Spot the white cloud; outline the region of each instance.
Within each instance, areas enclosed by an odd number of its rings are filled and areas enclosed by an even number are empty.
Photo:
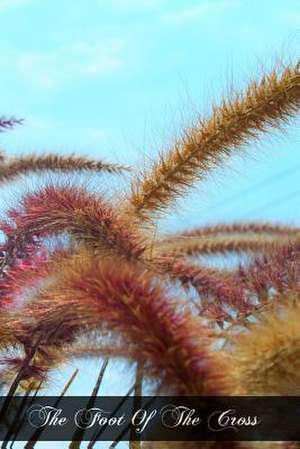
[[[284,12],[279,16],[284,19],[287,24],[293,25],[300,26],[300,13],[298,12]]]
[[[123,64],[121,53],[124,45],[123,41],[115,39],[95,44],[80,43],[46,52],[23,52],[16,56],[17,69],[23,80],[40,88],[51,88],[57,85],[80,79],[89,79],[101,77],[111,73],[121,67]]]
[[[0,12],[2,12],[12,7],[15,7],[20,6],[24,4],[29,3],[30,0],[0,0]]]
[[[105,3],[112,7],[124,10],[131,11],[137,11],[150,10],[155,9],[161,6],[165,3],[165,0],[108,0],[102,1],[104,0],[99,0],[98,2],[99,6],[102,6],[104,2]]]
[[[163,21],[170,23],[177,24],[189,21],[195,21],[201,19],[205,19],[210,16],[221,13],[237,5],[237,0],[207,0],[197,4],[190,7],[184,8],[177,10],[169,11],[162,17]]]

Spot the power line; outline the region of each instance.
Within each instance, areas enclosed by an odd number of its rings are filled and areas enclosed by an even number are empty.
[[[295,173],[300,170],[300,165],[296,165],[298,166],[291,167],[271,176],[264,180],[241,191],[214,204],[206,210],[207,211],[226,206],[226,205],[230,204],[256,190],[258,190],[280,179],[283,179],[290,175]],[[204,216],[206,214],[204,209]]]
[[[258,212],[265,211],[268,209],[272,208],[274,206],[278,205],[279,202],[286,202],[295,197],[300,195],[300,189],[298,189],[298,190],[282,196],[265,204],[264,205],[250,211],[241,218],[245,218],[248,216],[252,216],[253,214],[257,214]]]

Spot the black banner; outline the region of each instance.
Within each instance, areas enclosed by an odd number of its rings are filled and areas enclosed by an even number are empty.
[[[25,441],[29,440],[50,441],[67,441],[71,440],[96,441],[128,440],[169,441],[300,441],[300,397],[159,397],[143,397],[139,398],[129,397],[96,397],[92,404],[90,397],[29,397],[0,398],[0,440]]]

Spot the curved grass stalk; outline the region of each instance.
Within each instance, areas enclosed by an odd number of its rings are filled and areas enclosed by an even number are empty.
[[[183,286],[188,288],[193,287],[199,294],[201,301],[201,315],[212,318],[221,319],[226,316],[226,312],[223,307],[225,304],[234,307],[238,306],[241,311],[247,306],[247,299],[244,292],[236,282],[233,276],[228,272],[223,273],[217,270],[207,267],[195,265],[186,260],[173,258],[167,256],[161,258],[160,262],[157,261],[165,272],[172,278],[179,281]]]
[[[55,187],[50,185],[37,192],[26,196],[21,201],[19,210],[12,213],[15,223],[15,231],[11,231],[15,240],[22,239],[26,236],[45,237],[67,231],[78,240],[103,253],[113,253],[129,259],[134,257],[139,258],[144,251],[144,247],[141,238],[131,224],[111,207],[107,202],[95,195],[88,193],[83,189],[75,187]]]
[[[63,156],[54,154],[42,155],[36,155],[31,155],[23,156],[7,159],[2,163],[0,165],[0,183],[4,183],[13,180],[18,176],[30,173],[38,173],[46,171],[62,172],[74,172],[91,171],[108,173],[113,174],[117,174],[129,168],[116,164],[107,163],[73,155],[71,156]]]
[[[53,405],[54,407],[58,407],[59,404],[61,400],[65,395],[76,377],[78,373],[78,369],[75,369],[75,370],[70,377],[64,386],[59,397],[58,397],[56,401]],[[29,441],[25,444],[24,449],[33,449],[38,441],[40,436],[43,432],[45,430],[44,427],[40,427],[42,428],[37,428],[33,435],[31,437]]]
[[[299,243],[279,247],[271,253],[260,257],[256,257],[248,267],[239,267],[233,277],[238,284],[244,289],[246,289],[251,292],[256,292],[258,295],[265,290],[273,289],[277,292],[282,293],[291,289],[299,288],[300,284],[300,248]]]
[[[170,242],[158,241],[155,246],[159,253],[165,253],[171,256],[201,256],[221,254],[225,255],[232,253],[240,254],[245,253],[259,254],[271,251],[279,247],[286,246],[300,241],[300,232],[291,236],[281,235],[279,239],[278,236],[247,235],[231,236],[218,236],[200,237],[179,237]]]
[[[97,396],[106,371],[108,364],[109,360],[108,358],[101,362],[101,367],[94,387],[92,393],[89,398],[87,405],[86,404],[86,409],[89,409],[93,407]],[[84,437],[85,429],[83,429],[77,428],[74,433],[72,437],[72,440],[69,445],[69,449],[80,449],[80,447],[83,437]]]
[[[271,128],[278,128],[299,110],[300,102],[300,78],[299,65],[285,67],[281,73],[276,71],[263,75],[259,82],[252,81],[243,94],[229,100],[223,101],[219,107],[213,107],[212,115],[184,131],[183,136],[166,154],[162,154],[157,162],[141,178],[132,180],[131,195],[128,201],[128,209],[136,216],[143,220],[151,218],[152,215],[165,209],[179,196],[198,179],[204,178],[208,172],[241,146],[246,144]]]
[[[300,233],[300,228],[280,224],[276,224],[264,222],[234,222],[232,223],[219,223],[221,224],[203,226],[172,234],[168,234],[164,236],[163,241],[169,242],[168,241],[183,237],[210,237],[208,236],[235,234],[242,235],[253,234],[257,235],[264,234],[275,236],[285,235],[286,236],[293,236]]]
[[[86,244],[100,254],[114,254],[132,260],[143,262],[144,268],[158,274],[162,272],[169,275],[170,271],[167,264],[161,264],[161,258],[152,254],[152,260],[147,259],[149,251],[143,255],[144,250],[147,249],[146,241],[127,220],[119,215],[106,203],[100,198],[87,193],[81,189],[73,187],[65,187],[57,188],[49,186],[40,191],[24,197],[18,210],[10,211],[9,215],[15,224],[7,227],[6,233],[12,242],[11,250],[14,254],[17,248],[22,248],[28,239],[39,238],[67,231],[78,240]],[[220,281],[218,274],[216,282]],[[216,281],[211,278],[211,284]],[[199,286],[199,278],[196,285]],[[174,275],[170,276],[174,279]]]
[[[193,264],[186,260],[178,258],[162,257],[160,262],[164,271],[187,288],[194,287],[198,293],[200,298],[199,304],[201,316],[211,319],[220,320],[226,319],[235,324],[240,323],[250,315],[258,313],[266,304],[271,303],[284,292],[292,293],[300,288],[300,281],[299,260],[300,252],[297,244],[279,246],[271,252],[260,257],[256,257],[249,265],[244,267],[240,266],[237,270],[225,272]]]
[[[171,301],[164,290],[155,284],[153,279],[133,266],[119,263],[117,273],[111,261],[98,262],[87,254],[76,257],[66,265],[59,268],[62,274],[56,278],[54,284],[39,295],[37,299],[22,309],[22,335],[46,334],[63,318],[62,324],[51,342],[63,348],[64,344],[73,341],[77,334],[85,329],[111,330],[127,342],[130,356],[134,355],[135,360],[146,359],[145,375],[157,378],[163,388],[171,388],[178,393],[201,394],[214,391],[219,388],[218,377],[218,357],[210,352],[208,347],[210,340],[207,332],[202,326],[198,318],[192,316],[187,310],[182,310],[182,304]]]
[[[143,363],[138,363],[136,367],[136,377],[134,391],[134,399],[133,406],[134,410],[138,410],[141,409],[141,398],[142,394],[143,378]],[[137,440],[134,440],[135,430],[131,429],[129,445],[129,449],[142,449],[141,442]]]

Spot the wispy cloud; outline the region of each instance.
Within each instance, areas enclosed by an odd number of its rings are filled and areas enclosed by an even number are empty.
[[[207,0],[200,3],[182,9],[174,10],[168,12],[162,16],[163,21],[173,24],[178,24],[190,21],[198,21],[202,19],[206,19],[210,16],[215,14],[219,14],[229,9],[230,9],[238,4],[237,0]]]
[[[0,0],[0,12],[2,12],[13,7],[22,6],[20,5],[26,4],[30,2],[30,0]]]
[[[139,11],[156,9],[159,7],[163,6],[164,3],[166,3],[166,0],[107,0],[107,4],[111,7],[129,11]],[[103,4],[103,0],[98,0],[98,3],[101,7]]]
[[[113,39],[111,40],[95,44],[80,43],[45,52],[30,52],[25,51],[18,54],[16,58],[17,70],[24,81],[41,88],[51,88],[61,84],[82,79],[102,77],[111,73],[119,68],[123,65],[122,51],[124,44],[123,40]]]
[[[297,11],[291,12],[293,11],[288,12],[284,11],[280,14],[280,17],[287,23],[291,25],[298,26],[300,26],[300,12],[295,12]]]

